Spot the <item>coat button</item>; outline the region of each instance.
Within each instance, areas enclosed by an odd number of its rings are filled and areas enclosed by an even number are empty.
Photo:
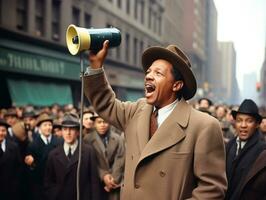
[[[131,155],[131,160],[133,160],[133,155]]]
[[[160,171],[159,173],[161,177],[163,177],[167,174],[163,171]]]
[[[140,188],[140,186],[136,184],[135,183],[135,187],[136,189]]]

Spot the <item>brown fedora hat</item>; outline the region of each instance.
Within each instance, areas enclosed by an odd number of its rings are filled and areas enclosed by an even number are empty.
[[[36,126],[39,126],[42,122],[49,121],[52,123],[53,123],[53,119],[46,113],[44,113],[40,115],[39,116],[37,119]]]
[[[191,65],[189,60],[187,56],[175,45],[170,45],[165,48],[161,47],[154,46],[156,47],[151,47],[144,51],[142,57],[142,63],[144,71],[146,72],[147,70],[152,64],[155,60],[162,59],[166,60],[171,63],[173,67],[177,68],[183,77],[184,82],[183,93],[183,97],[187,100],[192,98],[195,94],[197,89],[197,85],[195,77],[191,69]]]
[[[19,139],[19,141],[25,141],[25,140],[27,137],[27,133],[25,127],[25,125],[23,121],[19,121],[14,125],[12,126],[12,130],[17,139]]]

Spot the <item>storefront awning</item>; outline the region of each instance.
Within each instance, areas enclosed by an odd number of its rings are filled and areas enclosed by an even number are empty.
[[[17,106],[29,105],[30,104],[36,106],[49,106],[55,103],[59,104],[60,105],[72,104],[73,102],[71,90],[70,85],[64,84],[47,83],[41,82],[36,82],[24,80],[20,80],[8,79],[7,81],[10,94],[13,103]]]

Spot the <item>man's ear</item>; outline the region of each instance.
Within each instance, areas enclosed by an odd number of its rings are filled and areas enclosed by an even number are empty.
[[[184,84],[184,82],[180,80],[178,81],[176,81],[173,86],[173,91],[176,92],[182,89]]]

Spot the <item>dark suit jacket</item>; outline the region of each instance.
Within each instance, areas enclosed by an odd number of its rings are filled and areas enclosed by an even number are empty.
[[[29,144],[27,153],[29,156],[29,154],[33,156],[34,158],[34,163],[32,167],[30,168],[29,179],[31,190],[33,197],[33,199],[38,199],[38,200],[43,198],[43,180],[45,169],[46,163],[48,156],[49,152],[55,148],[63,142],[61,138],[59,138],[56,136],[52,135],[51,141],[50,141],[49,145],[46,145],[43,141],[40,136],[40,134],[39,133],[33,142]]]
[[[64,153],[63,144],[52,151],[49,155],[47,163],[44,181],[45,195],[47,200],[76,200],[76,180],[78,160],[78,146],[70,161]],[[97,170],[97,164],[95,154],[93,149],[91,146],[84,144],[82,147],[82,153],[80,173],[80,200],[100,200],[99,187],[99,180]]]
[[[238,199],[244,200],[248,200],[252,199],[257,200],[257,199],[261,200],[265,200],[266,198],[266,192],[265,188],[266,182],[266,150],[262,151],[252,166],[245,179],[241,185],[240,192],[240,198]]]
[[[0,157],[0,198],[4,200],[4,199],[9,200],[16,200],[20,199],[20,175],[22,164],[20,157],[19,149],[17,145],[11,141],[10,140],[6,140],[6,150],[2,157]]]
[[[250,170],[253,164],[259,155],[266,147],[264,141],[261,140],[259,132],[257,131],[247,142],[244,147],[241,151],[237,156],[235,156],[236,152],[236,138],[230,140],[226,147],[227,159],[227,163],[226,167],[227,171],[228,186],[228,190],[226,195],[226,199],[235,200],[239,199],[240,191],[240,189]]]

